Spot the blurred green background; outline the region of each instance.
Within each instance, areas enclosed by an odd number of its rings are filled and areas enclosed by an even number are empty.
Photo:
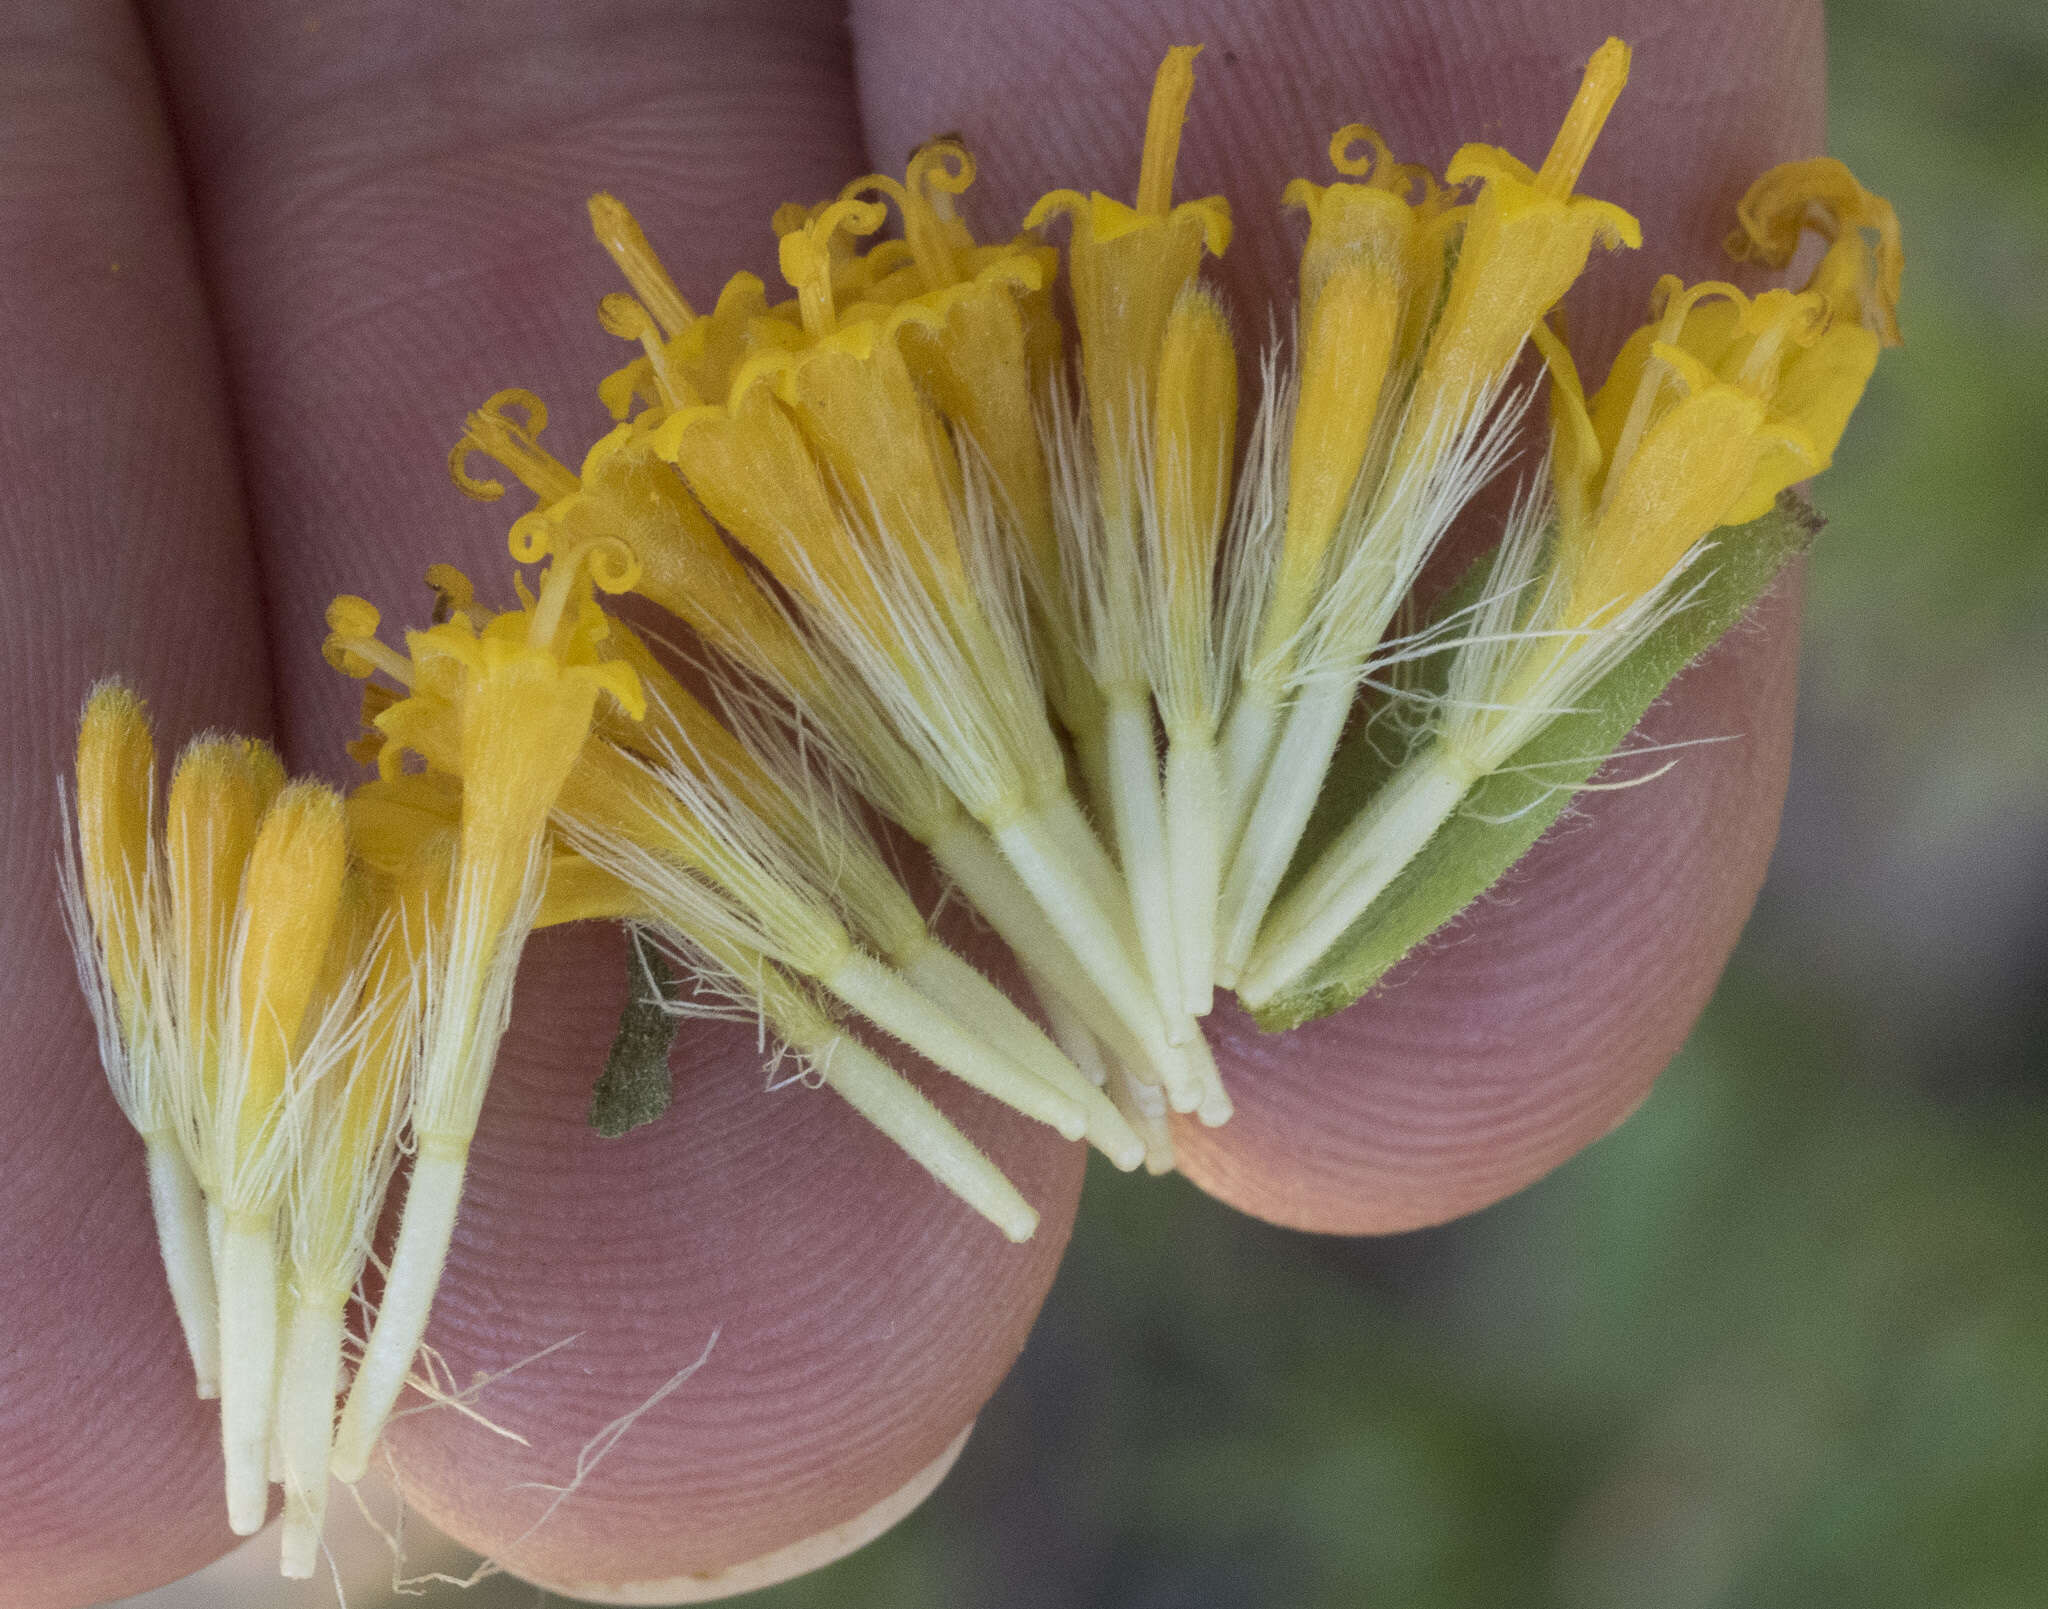
[[[1320,1240],[1252,1223],[1178,1182],[1093,1175],[1071,1253],[1026,1353],[940,1493],[893,1533],[822,1574],[742,1600],[752,1609],[1275,1606],[1614,1609],[2028,1609],[2048,1603],[2048,776],[2048,7],[2031,0],[1846,0],[1831,6],[1832,149],[1899,207],[1908,243],[1905,349],[1888,355],[1818,500],[1832,522],[1815,558],[1801,728],[1783,840],[1758,912],[1699,1031],[1638,1116],[1542,1184],[1464,1223],[1378,1242]],[[280,1599],[270,1537],[252,1555],[138,1603],[215,1606],[246,1580],[256,1602],[332,1602],[330,1586]],[[563,1601],[501,1579],[449,1600],[481,1608]],[[389,1566],[369,1549],[350,1603],[375,1603]]]

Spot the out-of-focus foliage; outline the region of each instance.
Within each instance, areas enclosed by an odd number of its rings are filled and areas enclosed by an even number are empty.
[[[2032,1609],[2048,1597],[2048,692],[2048,11],[2031,0],[1838,0],[1830,6],[1833,150],[1898,205],[1909,242],[1904,349],[1888,355],[1819,495],[1831,523],[1813,560],[1805,703],[1784,840],[1758,915],[1696,1037],[1638,1116],[1546,1182],[1464,1224],[1376,1243],[1315,1240],[1250,1223],[1180,1184],[1095,1175],[1070,1257],[1030,1346],[945,1487],[899,1530],[827,1572],[745,1600],[751,1609],[1253,1609],[1650,1609]],[[501,1580],[447,1603],[533,1606],[534,1590]],[[259,1575],[249,1602],[282,1601]]]

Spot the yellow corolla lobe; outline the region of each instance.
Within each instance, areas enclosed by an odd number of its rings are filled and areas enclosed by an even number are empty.
[[[1725,244],[1731,256],[1777,268],[1787,267],[1806,231],[1818,232],[1829,243],[1806,288],[1824,295],[1837,320],[1850,319],[1875,333],[1884,345],[1897,345],[1900,338],[1896,315],[1902,275],[1903,253],[1898,219],[1889,202],[1865,189],[1842,162],[1832,158],[1817,158],[1778,165],[1756,179],[1738,207],[1738,225]]]

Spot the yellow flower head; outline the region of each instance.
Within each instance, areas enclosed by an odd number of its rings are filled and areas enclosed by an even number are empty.
[[[1819,454],[1810,432],[1776,406],[1777,365],[1762,354],[1813,341],[1826,314],[1820,300],[1776,292],[1751,302],[1733,287],[1712,282],[1687,288],[1668,276],[1659,289],[1661,321],[1630,344],[1589,408],[1558,344],[1546,333],[1542,342],[1553,363],[1554,469],[1559,501],[1558,566],[1571,585],[1564,617],[1573,622],[1598,622],[1658,587],[1701,538],[1742,510],[1755,489],[1766,489],[1764,508],[1784,485],[1819,466]],[[1732,321],[1758,361],[1717,366],[1688,349],[1689,341],[1728,347],[1711,336]],[[1691,326],[1707,308],[1716,310],[1700,330]]]
[[[967,582],[952,514],[961,497],[954,456],[928,392],[964,407],[983,397],[977,379],[1006,381],[968,424],[988,434],[992,453],[1002,449],[1001,428],[1029,420],[1030,340],[1020,298],[1041,290],[1049,271],[1042,249],[977,246],[950,205],[973,178],[972,160],[955,142],[935,142],[916,153],[902,182],[879,173],[855,180],[821,208],[785,207],[777,217],[782,273],[796,293],[794,323],[757,324],[757,349],[737,368],[723,397],[665,420],[656,439],[712,513],[800,597],[824,590],[864,611],[880,604],[848,546],[847,519],[891,532],[925,587],[964,596]],[[904,219],[905,239],[855,249],[886,222],[889,201]],[[1022,496],[1030,495],[1029,467],[1011,463]],[[917,331],[915,369],[904,342]]]

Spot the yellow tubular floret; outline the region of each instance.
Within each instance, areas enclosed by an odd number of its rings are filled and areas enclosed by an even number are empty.
[[[1359,188],[1352,248],[1327,260],[1317,284],[1303,289],[1300,378],[1288,462],[1287,510],[1272,599],[1262,626],[1257,659],[1279,655],[1299,630],[1312,605],[1325,556],[1352,499],[1377,419],[1379,401],[1395,359],[1405,292],[1405,234],[1413,228],[1407,206],[1383,191]],[[1323,193],[1325,210],[1338,186]]]
[[[1160,341],[1177,297],[1198,270],[1204,252],[1220,256],[1232,234],[1229,206],[1220,196],[1174,205],[1172,198],[1182,128],[1193,83],[1193,62],[1201,47],[1174,46],[1156,74],[1135,207],[1096,192],[1056,191],[1042,197],[1026,217],[1026,228],[1037,228],[1062,211],[1072,218],[1068,267],[1091,422],[1096,441],[1105,518],[1126,529],[1134,519],[1134,425],[1149,414]]]
[[[960,499],[955,459],[941,439],[939,421],[919,394],[908,367],[893,341],[883,340],[862,356],[823,347],[786,369],[778,389],[857,519],[871,522],[901,548],[918,580],[934,595],[965,596],[968,582],[951,511]]]
[[[659,433],[660,450],[672,458],[710,514],[766,567],[777,581],[808,602],[836,602],[875,629],[888,617],[872,573],[848,550],[848,539],[820,471],[794,419],[767,386],[755,386],[728,409],[691,410],[675,417]]]
[[[1829,323],[1829,304],[1819,292],[1770,291],[1752,300],[1731,286],[1715,283],[1684,287],[1669,277],[1657,287],[1658,318],[1626,342],[1599,394],[1586,404],[1560,345],[1550,336],[1543,342],[1554,371],[1557,444],[1553,456],[1560,497],[1558,564],[1571,581],[1566,618],[1590,621],[1654,589],[1689,549],[1716,526],[1758,518],[1785,487],[1825,466],[1875,361],[1878,337],[1858,323]]]
[[[629,665],[600,657],[607,624],[591,595],[593,585],[615,593],[633,586],[638,568],[622,544],[593,539],[555,558],[534,595],[522,594],[522,607],[490,618],[480,629],[465,612],[408,638],[413,674],[410,694],[376,717],[389,753],[398,743],[427,745],[426,759],[462,777],[459,823],[445,918],[434,938],[437,989],[425,1008],[415,1102],[416,1155],[384,1300],[335,1436],[333,1467],[341,1479],[358,1480],[402,1386],[425,1328],[460,1203],[467,1151],[504,1027],[515,964],[540,905],[547,817],[585,742],[601,694],[637,718],[645,709],[640,685]]]

